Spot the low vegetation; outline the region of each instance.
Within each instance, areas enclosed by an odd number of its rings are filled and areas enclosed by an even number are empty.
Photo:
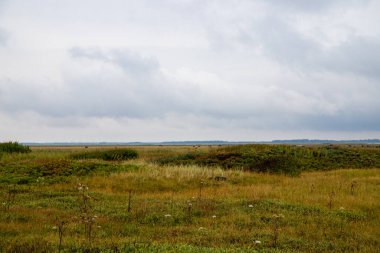
[[[102,151],[104,150],[99,150],[91,152],[78,153],[71,156],[74,159],[99,159],[107,161],[121,161],[125,160],[134,159],[138,157],[138,154],[135,150],[131,149],[117,149],[113,150],[108,150]]]
[[[3,153],[27,153],[31,152],[30,148],[27,146],[22,145],[16,142],[8,142],[4,143],[0,143],[0,154]]]
[[[309,146],[249,145],[225,147],[134,147],[133,149],[139,156],[129,160],[105,159],[100,155],[95,156],[83,154],[109,154],[123,149],[90,147],[86,149],[77,147],[63,148],[34,148],[32,153],[4,153],[0,161],[0,252],[278,252],[376,252],[380,247],[380,176],[378,156],[380,149],[376,146]]]
[[[380,146],[354,146],[350,145],[342,146],[334,145],[320,146],[302,146],[280,145],[246,145],[242,146],[230,146],[216,149],[207,152],[196,150],[175,156],[158,158],[154,160],[162,165],[183,165],[218,166],[229,169],[234,168],[239,168],[249,171],[277,173],[291,175],[299,175],[301,171],[324,170],[329,170],[343,168],[367,168],[380,167]]]

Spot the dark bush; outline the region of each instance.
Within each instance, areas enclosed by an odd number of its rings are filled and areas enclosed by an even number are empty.
[[[75,154],[71,156],[74,159],[99,159],[107,161],[119,161],[133,159],[138,157],[138,153],[135,150],[131,149],[116,149],[118,150],[114,150],[98,151],[90,152]]]
[[[27,146],[22,145],[17,142],[7,142],[5,143],[0,143],[0,154],[1,152],[8,153],[27,153],[31,152],[31,149]]]
[[[138,157],[138,153],[134,150],[130,149],[125,149],[121,150],[111,150],[103,152],[102,156],[101,156],[103,160],[111,161],[114,160],[123,160],[134,159]]]
[[[300,174],[301,170],[299,164],[295,158],[288,155],[276,154],[268,154],[264,156],[258,156],[251,162],[245,166],[245,169],[252,171],[265,172],[283,174],[295,176]]]

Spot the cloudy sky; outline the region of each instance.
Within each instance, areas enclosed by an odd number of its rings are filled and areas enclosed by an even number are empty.
[[[0,141],[158,141],[181,140],[240,140],[245,141],[299,138],[357,139],[380,137],[380,1],[376,0],[136,0],[0,0]]]

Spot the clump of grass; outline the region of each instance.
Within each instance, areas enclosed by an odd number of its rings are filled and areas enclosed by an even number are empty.
[[[132,149],[116,149],[114,150],[102,150],[90,152],[80,153],[75,154],[71,155],[71,158],[76,159],[98,159],[108,161],[120,161],[138,158],[138,152]]]
[[[25,146],[16,142],[8,142],[4,143],[0,143],[0,153],[4,152],[5,153],[27,153],[31,152],[31,148],[30,150],[29,146]]]

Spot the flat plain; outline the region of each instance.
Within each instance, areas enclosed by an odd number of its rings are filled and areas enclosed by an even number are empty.
[[[0,157],[0,252],[377,252],[380,246],[380,147],[373,145],[329,145],[307,146],[281,145],[246,145],[242,146],[151,146],[115,147],[33,147],[29,153],[3,152]]]

